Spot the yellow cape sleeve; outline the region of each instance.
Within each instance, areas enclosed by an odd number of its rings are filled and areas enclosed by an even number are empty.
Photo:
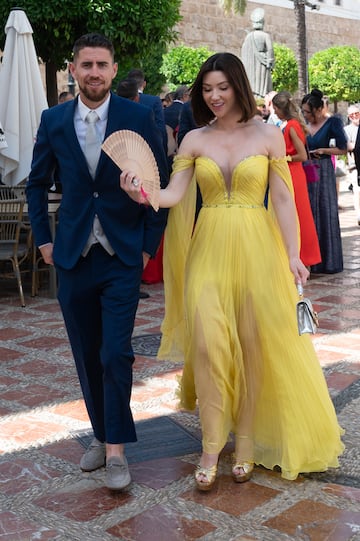
[[[279,158],[271,158],[269,161],[270,167],[276,174],[282,178],[292,195],[294,195],[293,185],[289,168],[288,164],[288,160],[286,156]]]
[[[159,359],[183,360],[184,327],[185,323],[184,312],[184,286],[186,262],[194,225],[196,202],[196,181],[194,175],[185,195],[179,204],[170,210],[164,237],[163,273],[164,277],[165,309],[165,316],[161,327],[162,337],[158,355]],[[172,174],[194,166],[194,157],[177,155],[174,160]]]

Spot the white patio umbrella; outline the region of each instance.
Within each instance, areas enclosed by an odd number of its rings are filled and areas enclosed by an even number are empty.
[[[2,176],[2,182],[13,187],[26,179],[30,171],[34,143],[40,120],[41,112],[48,107],[32,35],[33,31],[29,21],[24,11],[16,8],[10,12],[5,28],[6,37],[0,73],[0,121],[7,146],[0,147],[0,172]]]
[[[8,146],[6,141],[5,134],[2,127],[1,122],[0,123],[0,149],[5,148]]]

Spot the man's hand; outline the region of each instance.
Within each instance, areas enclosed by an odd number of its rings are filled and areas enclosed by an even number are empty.
[[[54,265],[52,254],[53,254],[53,243],[49,243],[39,247],[39,249],[45,263],[50,265]]]
[[[150,255],[145,252],[143,252],[143,269],[145,269],[146,265],[147,265],[150,258]]]

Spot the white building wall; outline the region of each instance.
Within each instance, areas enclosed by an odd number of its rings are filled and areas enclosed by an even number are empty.
[[[340,5],[336,5],[336,0],[309,0],[312,4],[316,5],[320,15],[328,15],[341,18],[356,20],[360,20],[360,0],[339,0]],[[274,7],[280,7],[288,9],[293,9],[293,2],[289,0],[263,0],[264,7],[268,5]],[[250,4],[256,0],[248,0],[248,8],[251,8]],[[308,8],[306,8],[307,11],[312,11]]]

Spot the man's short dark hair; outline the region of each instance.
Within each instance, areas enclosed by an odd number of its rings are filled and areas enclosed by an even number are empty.
[[[189,95],[189,89],[186,85],[182,85],[178,87],[177,87],[174,93],[174,100],[183,100],[183,98]]]
[[[72,99],[74,97],[72,93],[68,91],[61,91],[58,97],[58,101],[60,102],[64,101],[68,98]]]
[[[116,90],[117,95],[118,95],[125,98],[133,100],[137,98],[138,94],[138,84],[135,78],[126,78],[126,79],[120,80],[117,86],[117,92]]]
[[[127,75],[127,79],[134,79],[137,81],[138,87],[138,88],[143,84],[146,79],[145,80],[145,76],[144,71],[138,68],[134,68],[130,70]]]
[[[114,48],[112,43],[109,39],[102,35],[97,33],[89,33],[82,36],[75,41],[73,48],[73,55],[74,61],[81,50],[86,47],[90,47],[94,48],[98,47],[107,49],[110,53],[113,60],[114,60]]]

